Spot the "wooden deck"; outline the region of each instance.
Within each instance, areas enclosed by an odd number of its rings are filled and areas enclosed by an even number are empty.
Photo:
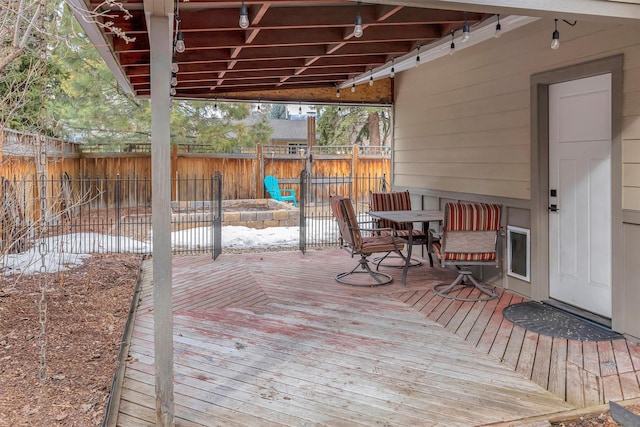
[[[426,265],[410,269],[406,286],[400,284],[401,269],[385,268],[397,280],[386,286],[367,289],[336,284],[334,274],[352,268],[357,262],[340,249],[308,252],[281,252],[223,255],[215,262],[208,256],[174,258],[174,321],[176,426],[473,426],[516,420],[616,400],[639,397],[640,348],[623,340],[593,343],[553,338],[527,332],[502,318],[501,309],[522,299],[505,292],[497,300],[475,303],[454,301],[436,296],[430,291],[432,284],[452,279],[454,272]],[[143,265],[141,300],[137,313],[120,399],[112,405],[117,414],[117,426],[153,426],[155,418],[151,260]]]

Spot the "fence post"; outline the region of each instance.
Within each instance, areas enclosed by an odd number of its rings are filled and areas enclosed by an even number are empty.
[[[304,202],[306,199],[307,183],[308,179],[308,171],[305,169],[303,169],[300,174],[300,186],[301,194],[299,208],[299,249],[304,255],[306,252],[306,235],[305,204]]]
[[[171,154],[171,182],[173,183],[177,182],[176,177],[177,179],[178,165],[178,148],[177,144],[173,144]],[[176,189],[172,184],[171,189],[172,193],[171,196],[171,200],[176,200]]]
[[[117,233],[117,253],[121,253],[121,199],[122,195],[121,186],[121,179],[120,174],[116,174],[115,191],[116,212],[116,216],[115,221],[116,219]]]
[[[214,244],[213,257],[214,261],[222,253],[221,233],[222,229],[222,199],[223,177],[220,171],[216,170],[214,179],[215,187],[215,194],[213,195],[215,198],[214,229],[214,238],[213,242]]]
[[[264,198],[264,189],[262,184],[264,177],[264,170],[263,147],[259,142],[256,146],[256,182],[256,189],[254,198],[259,199]]]
[[[357,186],[357,179],[360,175],[358,170],[359,166],[359,154],[357,145],[352,145],[352,154],[351,177],[351,194],[355,195],[356,198],[359,193]]]

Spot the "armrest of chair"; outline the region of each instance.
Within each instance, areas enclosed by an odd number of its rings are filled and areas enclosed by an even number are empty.
[[[285,192],[289,192],[289,195],[294,195],[294,190],[292,189],[281,189],[280,191],[281,193]]]
[[[358,227],[361,232],[365,232],[370,233],[371,236],[380,236],[382,231],[388,230],[392,230],[391,229],[378,227],[377,221],[375,220],[372,220],[368,221],[363,221],[358,223]],[[372,226],[367,227],[363,227],[362,224],[371,224]]]
[[[432,252],[432,244],[441,240],[442,234],[441,232],[437,232],[433,229],[429,229],[427,234],[428,240],[427,246],[428,252]]]

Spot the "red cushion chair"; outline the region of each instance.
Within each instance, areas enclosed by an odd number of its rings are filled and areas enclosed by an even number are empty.
[[[392,275],[372,270],[369,265],[368,256],[377,253],[399,252],[405,245],[389,233],[381,233],[388,230],[375,227],[369,228],[362,228],[358,222],[351,199],[340,196],[333,196],[330,200],[330,206],[333,214],[337,221],[340,234],[340,246],[350,252],[352,256],[359,255],[360,259],[358,264],[350,271],[336,275],[336,281],[353,286],[374,286],[387,284],[392,282]],[[373,281],[357,279],[354,274],[366,272]],[[363,236],[362,231],[371,232],[371,236]]]
[[[443,267],[452,265],[458,268],[458,276],[451,284],[438,284],[433,287],[433,291],[440,296],[465,301],[477,301],[493,299],[498,296],[497,292],[479,283],[473,276],[467,267],[474,265],[486,265],[499,266],[499,260],[497,254],[497,244],[501,218],[501,208],[498,204],[475,203],[449,203],[445,204],[444,222],[440,241],[431,242],[432,249]],[[451,294],[455,287],[461,284],[467,286],[474,286],[481,291],[481,298],[460,298]]]

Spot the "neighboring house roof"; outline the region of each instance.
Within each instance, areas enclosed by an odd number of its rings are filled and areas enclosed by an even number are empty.
[[[296,141],[307,142],[307,120],[272,119],[269,119],[269,123],[273,130],[271,141]],[[241,121],[245,125],[250,126],[256,124],[259,120],[257,116],[252,116]]]
[[[307,141],[307,126],[308,128],[307,120],[297,120],[275,119],[271,119],[270,124],[273,129],[272,140],[279,141],[285,140],[288,141]]]

